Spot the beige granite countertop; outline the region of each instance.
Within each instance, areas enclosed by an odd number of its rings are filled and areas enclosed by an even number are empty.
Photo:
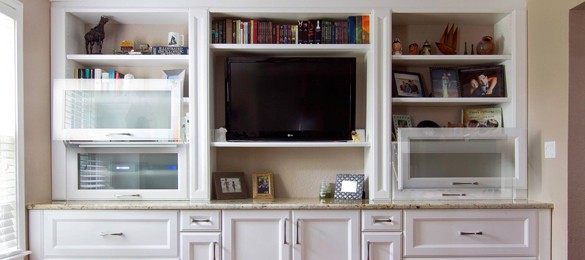
[[[306,199],[291,199],[257,200],[250,199],[236,200],[188,201],[55,201],[43,203],[32,203],[26,206],[28,209],[35,210],[175,210],[198,209],[240,209],[244,210],[263,209],[317,210],[328,209],[553,209],[553,203],[524,200],[470,200],[448,201],[405,201],[383,202],[372,202],[365,200],[352,201],[326,200],[321,200],[314,198],[308,198]]]

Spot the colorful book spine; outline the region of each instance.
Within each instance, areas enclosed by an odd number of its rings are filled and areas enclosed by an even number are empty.
[[[369,44],[369,40],[370,24],[370,17],[368,16],[362,16],[362,44]]]
[[[356,16],[351,16],[349,17],[348,18],[348,43],[350,44],[354,44],[356,43],[355,39],[356,31]]]
[[[362,44],[362,17],[360,16],[356,16],[355,27],[355,35],[352,36],[355,37],[355,43],[358,44]]]

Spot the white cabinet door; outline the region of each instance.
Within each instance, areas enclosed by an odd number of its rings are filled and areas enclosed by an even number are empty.
[[[400,260],[402,256],[401,243],[401,232],[363,232],[362,235],[362,260]]]
[[[221,259],[219,242],[220,240],[220,232],[213,232],[211,233],[181,233],[181,247],[180,252],[181,256],[181,260],[216,260]]]
[[[298,260],[352,260],[359,259],[359,248],[360,231],[359,227],[360,223],[359,210],[336,210],[304,211],[300,210],[293,212],[293,240],[294,244],[293,249],[293,259]]]
[[[290,211],[286,210],[225,210],[223,212],[222,223],[223,233],[222,240],[223,260],[257,260],[261,259],[280,260],[286,260],[290,259]]]

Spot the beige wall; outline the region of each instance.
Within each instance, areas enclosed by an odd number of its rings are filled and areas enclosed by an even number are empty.
[[[27,203],[51,200],[51,166],[50,131],[50,26],[50,2],[46,0],[21,0],[24,5],[24,86],[25,160],[25,202]]]
[[[568,205],[567,201],[568,179],[567,161],[568,155],[568,78],[568,46],[569,10],[584,0],[563,0],[559,1],[541,0],[528,0],[528,90],[529,168],[529,195],[531,199],[554,202],[552,235],[553,247],[553,259],[558,260],[567,259],[568,231]],[[556,141],[556,147],[557,155],[555,159],[543,159],[543,141]]]

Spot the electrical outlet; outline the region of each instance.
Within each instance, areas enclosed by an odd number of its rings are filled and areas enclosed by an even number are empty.
[[[555,141],[548,141],[544,143],[544,155],[546,159],[549,159],[556,158],[556,151],[555,147],[556,143]]]

